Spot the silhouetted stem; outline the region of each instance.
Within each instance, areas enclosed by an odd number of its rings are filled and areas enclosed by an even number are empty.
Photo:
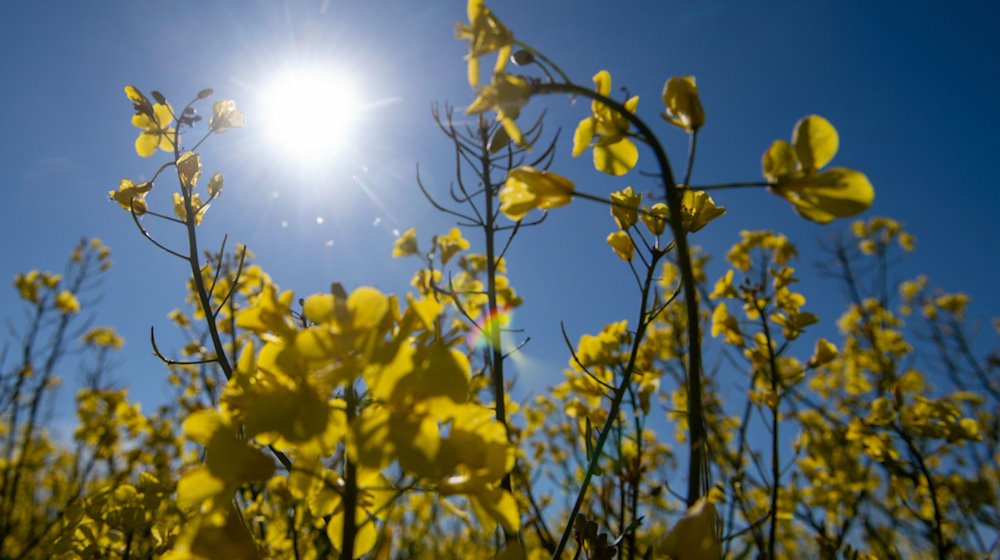
[[[670,212],[669,221],[677,252],[677,264],[680,269],[687,314],[689,345],[687,376],[688,402],[688,419],[690,430],[687,505],[693,506],[702,495],[702,473],[705,466],[703,462],[706,435],[702,414],[702,398],[700,329],[698,307],[698,296],[691,261],[690,250],[682,224],[681,193],[677,185],[666,153],[656,136],[646,123],[615,100],[583,87],[573,84],[557,84],[543,83],[532,85],[533,93],[543,94],[564,93],[585,97],[604,104],[627,119],[636,129],[640,137],[652,150],[659,166],[665,195]],[[595,453],[600,454],[601,447],[596,447]]]
[[[637,326],[631,349],[628,363],[623,373],[623,377],[620,384],[615,390],[607,417],[599,433],[593,448],[583,480],[559,543],[553,555],[553,559],[559,559],[568,542],[574,526],[574,520],[582,507],[591,479],[598,468],[602,450],[617,420],[622,401],[629,388],[631,381],[631,376],[634,371],[640,345],[651,317],[646,311],[658,260],[666,253],[656,251],[647,270],[643,286]],[[585,437],[589,438],[589,433]]]

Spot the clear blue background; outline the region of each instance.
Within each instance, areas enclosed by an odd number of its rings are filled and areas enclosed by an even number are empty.
[[[224,171],[226,188],[200,229],[203,248],[217,247],[224,233],[247,244],[277,283],[302,295],[327,289],[331,281],[403,292],[418,262],[390,259],[394,233],[415,226],[424,244],[453,225],[422,199],[413,177],[418,161],[430,188],[443,195],[453,175],[451,148],[429,117],[432,101],[464,106],[473,98],[465,79],[465,44],[453,39],[453,22],[465,19],[465,2],[397,1],[0,3],[0,130],[3,134],[0,279],[30,268],[58,270],[80,236],[99,236],[113,248],[116,265],[104,286],[107,296],[97,309],[97,323],[113,325],[128,339],[114,376],[147,404],[163,396],[165,369],[149,351],[148,328],[156,325],[166,348],[180,345],[165,314],[182,305],[187,267],[142,240],[127,215],[105,197],[121,178],[147,177],[167,156],[137,157],[124,84],[163,91],[178,106],[203,87],[214,87],[217,98],[234,98],[247,114],[248,127],[211,140],[203,151],[206,172]],[[687,138],[658,118],[662,85],[669,75],[696,75],[707,115],[694,176],[694,184],[760,179],[760,154],[776,138],[788,138],[795,120],[811,112],[826,116],[840,131],[841,149],[833,163],[865,171],[878,191],[871,214],[899,219],[918,237],[918,252],[903,264],[896,281],[920,271],[948,290],[965,290],[973,296],[972,316],[987,319],[998,315],[996,181],[1000,129],[997,12],[988,2],[802,2],[701,0],[684,2],[494,1],[491,6],[519,38],[551,56],[580,84],[605,67],[619,86],[641,96],[640,113],[661,129],[675,167],[682,166]],[[517,373],[520,389],[541,390],[558,380],[567,358],[558,329],[562,319],[573,337],[620,318],[634,319],[637,299],[631,275],[603,241],[614,227],[606,207],[580,201],[552,213],[544,227],[525,232],[509,253],[511,279],[527,302],[514,321],[533,340],[524,350],[532,365]],[[323,175],[297,171],[271,147],[253,112],[260,91],[281,69],[302,59],[334,64],[363,86],[368,104],[350,147],[333,156]],[[694,239],[716,257],[710,277],[718,277],[724,251],[743,229],[767,228],[786,233],[800,243],[803,290],[825,323],[807,335],[799,350],[806,354],[819,334],[830,336],[843,297],[834,283],[816,278],[817,240],[846,229],[847,221],[822,228],[799,219],[785,202],[762,191],[730,191],[714,196],[730,212]],[[635,173],[617,180],[594,172],[587,157],[569,159],[571,131],[590,105],[553,97],[533,100],[525,114],[549,108],[549,129],[564,128],[555,170],[574,179],[579,189],[602,195],[630,184],[642,192],[656,190],[652,181]],[[15,291],[0,289],[0,315],[16,324],[22,317]],[[149,200],[169,214],[169,189],[165,183]],[[985,322],[980,344],[995,344],[991,328]],[[653,170],[649,153],[642,153],[638,169]],[[476,250],[483,247],[477,232],[466,231]]]

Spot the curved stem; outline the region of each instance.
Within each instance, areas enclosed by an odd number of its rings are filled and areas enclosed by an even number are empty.
[[[626,118],[636,129],[640,137],[653,151],[659,167],[668,206],[671,210],[669,222],[674,238],[685,297],[689,338],[687,378],[688,402],[688,420],[690,428],[687,506],[693,506],[702,495],[702,475],[705,468],[706,434],[702,414],[702,367],[700,326],[697,289],[692,268],[690,251],[682,223],[682,213],[678,211],[681,205],[681,192],[677,185],[664,148],[647,124],[617,101],[594,91],[574,84],[533,84],[533,93],[542,94],[564,93],[582,96],[603,104]],[[599,447],[595,451],[599,456]]]

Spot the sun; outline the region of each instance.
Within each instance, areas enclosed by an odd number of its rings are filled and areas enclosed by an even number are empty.
[[[354,83],[343,74],[330,69],[316,67],[290,70],[274,76],[262,90],[259,102],[263,130],[270,142],[286,156],[300,163],[318,165],[332,161],[349,145],[352,135],[357,133],[356,126],[363,109],[361,98]]]

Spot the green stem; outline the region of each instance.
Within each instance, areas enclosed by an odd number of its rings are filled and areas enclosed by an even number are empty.
[[[622,401],[629,388],[637,359],[639,347],[648,325],[647,309],[650,292],[658,260],[666,253],[660,252],[655,252],[647,271],[643,287],[636,332],[633,341],[628,363],[624,371],[621,383],[615,390],[607,416],[594,445],[581,487],[578,493],[559,543],[553,555],[553,559],[560,559],[572,533],[574,525],[574,520],[582,507],[591,479],[596,471],[601,457],[601,452],[617,419]]]

